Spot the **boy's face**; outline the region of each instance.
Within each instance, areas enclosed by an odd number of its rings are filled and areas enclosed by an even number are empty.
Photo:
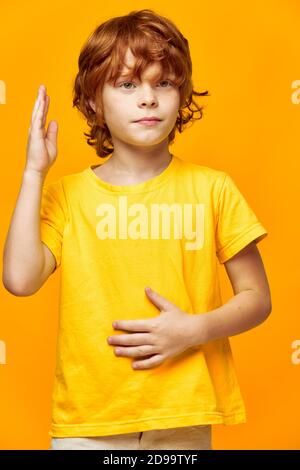
[[[180,102],[180,95],[178,86],[169,81],[175,78],[172,74],[166,74],[160,82],[154,77],[160,70],[161,65],[157,62],[151,63],[143,73],[140,82],[136,76],[132,79],[126,77],[125,74],[130,72],[127,66],[132,67],[134,62],[134,57],[128,48],[126,55],[126,67],[122,70],[121,75],[117,79],[115,85],[105,81],[102,93],[104,119],[110,131],[114,146],[120,141],[133,145],[140,146],[146,146],[158,144],[166,139],[176,123]],[[154,116],[162,120],[151,126],[135,122],[145,116],[147,117]]]

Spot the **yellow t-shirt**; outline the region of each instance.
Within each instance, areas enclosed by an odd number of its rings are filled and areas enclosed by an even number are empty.
[[[60,306],[56,369],[52,401],[52,425],[49,433],[51,437],[101,436],[213,423],[234,424],[246,422],[246,413],[237,378],[228,337],[193,347],[153,368],[137,370],[132,369],[133,358],[114,355],[114,346],[107,344],[107,336],[129,333],[112,328],[113,320],[147,319],[159,315],[160,311],[148,298],[144,289],[149,286],[189,314],[208,312],[222,305],[217,263],[222,264],[252,241],[260,241],[268,234],[229,175],[225,172],[185,161],[173,154],[170,164],[158,175],[138,184],[128,185],[112,185],[99,178],[92,169],[98,165],[91,165],[80,172],[64,176],[54,182],[44,185],[41,204],[41,238],[55,256],[57,267],[61,265]]]

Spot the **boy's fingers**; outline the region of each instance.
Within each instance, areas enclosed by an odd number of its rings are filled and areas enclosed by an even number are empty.
[[[43,95],[45,87],[44,86],[40,86],[38,90],[38,92],[34,105],[32,113],[30,125],[28,131],[28,133],[29,137],[32,132],[32,130],[36,130],[36,118],[38,114],[43,103]]]
[[[35,113],[33,115],[32,119],[32,123],[31,124],[33,129],[36,126],[37,122],[37,118],[41,111],[42,105],[43,105],[43,101],[42,97],[39,97],[39,98],[36,109],[35,108]]]
[[[33,112],[31,121],[28,131],[28,135],[30,135],[35,128],[35,122],[36,114],[38,111],[39,104],[36,104],[35,107],[34,112]]]
[[[46,89],[43,85],[39,87],[38,94],[34,107],[34,109],[32,115],[32,124],[34,123],[36,116],[37,116],[42,104],[45,99]]]
[[[43,121],[42,124],[44,128],[46,121],[46,119],[47,115],[49,106],[50,97],[47,95],[46,94],[45,103],[45,109],[43,117]]]
[[[40,103],[38,107],[35,115],[33,119],[32,126],[32,133],[42,130],[43,126],[43,115],[45,104],[45,100],[42,98],[41,97]]]
[[[47,134],[46,138],[49,141],[54,145],[56,144],[56,140],[57,136],[58,126],[56,121],[50,121],[48,125]]]
[[[40,104],[40,96],[39,94],[34,105],[33,112],[32,110],[31,125],[32,125],[34,121],[38,108]]]
[[[34,106],[32,114],[32,123],[34,119],[38,108],[40,104],[42,95],[43,95],[44,87],[42,87],[40,86],[38,90],[37,97]]]

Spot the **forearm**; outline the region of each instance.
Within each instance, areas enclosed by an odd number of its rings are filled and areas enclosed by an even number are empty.
[[[253,328],[264,321],[270,313],[271,308],[266,302],[262,295],[253,290],[246,290],[237,294],[222,306],[206,313],[193,314],[193,336],[191,339],[193,345],[202,344],[214,340],[239,334]]]
[[[45,177],[37,172],[24,170],[22,182],[8,232],[5,244],[3,258],[3,283],[8,290],[12,290],[16,293],[21,292],[29,286],[35,284],[42,272],[44,264],[44,254],[40,234],[40,209],[42,189]]]

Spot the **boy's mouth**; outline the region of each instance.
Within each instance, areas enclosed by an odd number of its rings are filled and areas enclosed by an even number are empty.
[[[139,119],[139,120],[133,122],[149,121],[161,121],[160,119],[154,116],[150,116],[152,117],[144,117]]]

